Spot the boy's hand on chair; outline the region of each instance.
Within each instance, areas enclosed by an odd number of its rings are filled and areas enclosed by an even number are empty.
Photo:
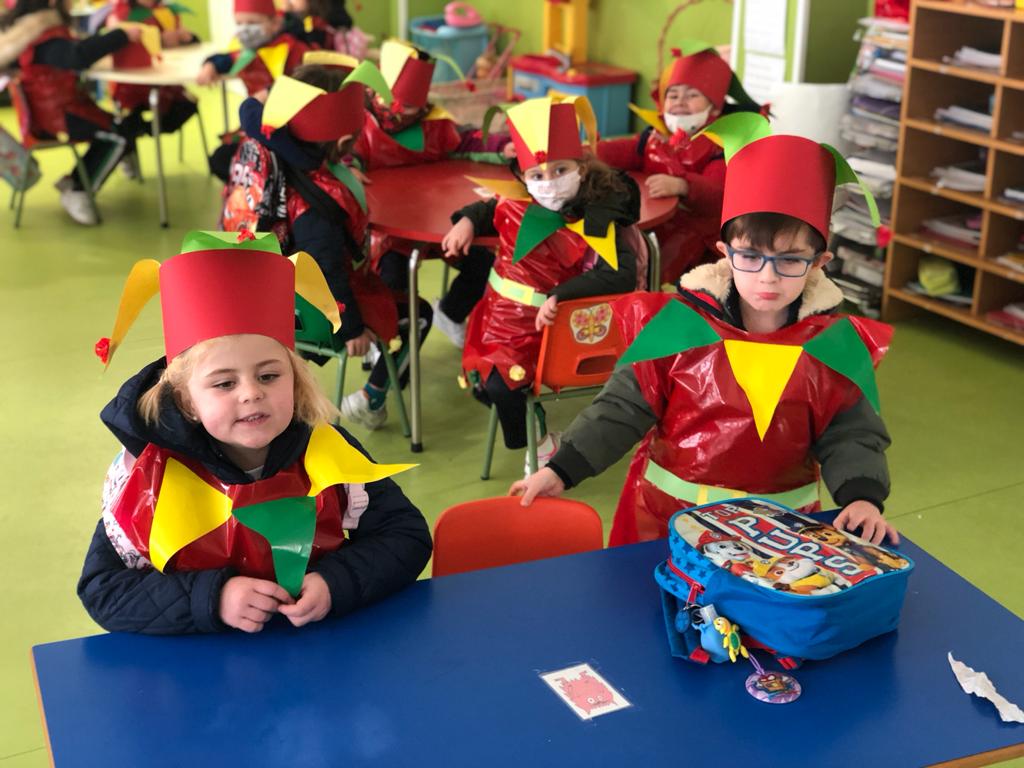
[[[684,179],[665,174],[655,174],[648,177],[645,181],[649,195],[654,198],[660,198],[678,196],[685,196],[689,190],[688,182]]]
[[[196,81],[198,85],[206,86],[211,85],[216,82],[219,77],[219,75],[216,69],[212,63],[207,62],[202,65]]]
[[[219,614],[222,621],[227,625],[249,633],[260,632],[264,625],[281,606],[293,603],[292,598],[285,589],[273,581],[241,576],[235,576],[226,581],[221,591],[219,606]]]
[[[835,528],[853,533],[873,544],[881,544],[887,536],[893,544],[899,544],[899,537],[894,527],[885,520],[880,510],[872,503],[862,500],[858,500],[847,505],[834,520],[833,524]]]
[[[472,222],[467,218],[463,217],[452,227],[444,237],[441,243],[445,258],[456,258],[467,255],[475,233]]]
[[[529,506],[537,496],[558,497],[565,491],[565,485],[554,471],[546,467],[536,472],[525,479],[513,483],[509,490],[509,496],[522,495],[522,506]]]
[[[535,321],[535,326],[537,331],[541,331],[543,327],[553,325],[557,316],[558,311],[557,306],[558,300],[556,296],[549,296],[544,303],[539,309]]]
[[[282,605],[279,610],[281,614],[286,616],[293,625],[297,627],[323,619],[329,613],[332,603],[329,588],[323,577],[319,573],[312,572],[305,574],[301,591],[298,599],[293,605]]]

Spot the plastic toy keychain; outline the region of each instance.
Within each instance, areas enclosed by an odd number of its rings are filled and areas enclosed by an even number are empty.
[[[741,656],[750,660],[755,670],[744,682],[748,694],[760,701],[773,704],[785,704],[794,701],[802,694],[801,684],[792,676],[786,673],[765,670],[751,652],[742,644],[739,625],[733,623],[726,618],[718,615],[713,605],[703,606],[691,605],[692,624],[700,633],[701,645],[715,661],[722,662],[728,659],[732,664]]]

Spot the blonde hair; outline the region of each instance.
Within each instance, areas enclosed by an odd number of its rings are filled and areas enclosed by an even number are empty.
[[[158,424],[161,401],[166,395],[170,395],[179,411],[189,419],[194,419],[186,386],[196,366],[210,346],[217,340],[232,337],[226,336],[199,342],[172,359],[161,373],[158,380],[138,399],[137,410],[147,425],[154,426]],[[294,388],[294,418],[309,426],[335,420],[339,414],[338,409],[320,389],[305,360],[290,349],[285,348],[293,372]]]

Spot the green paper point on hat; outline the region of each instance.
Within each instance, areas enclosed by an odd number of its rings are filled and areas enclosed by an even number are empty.
[[[880,401],[872,358],[862,339],[848,318],[844,318],[830,326],[803,345],[804,351],[825,365],[851,381],[861,390],[876,412],[880,412]]]
[[[523,215],[517,236],[513,256],[513,263],[516,263],[526,256],[538,245],[559,229],[565,225],[565,220],[558,212],[550,210],[536,204],[530,204],[526,209]]]
[[[876,228],[882,224],[875,199],[868,188],[837,149],[828,144],[822,143],[823,148],[833,155],[835,162],[836,187],[842,184],[853,183],[858,184],[867,201],[872,223]]]
[[[698,347],[710,345],[721,341],[721,337],[699,313],[679,300],[671,299],[643,328],[623,355],[616,363],[617,367],[641,361],[652,360],[677,354]]]
[[[390,106],[393,101],[393,95],[391,90],[379,69],[375,64],[369,61],[362,61],[344,80],[342,86],[355,82],[363,84],[380,96],[385,105]]]
[[[281,253],[280,243],[274,233],[261,233],[210,231],[191,231],[186,234],[182,242],[181,253],[188,253],[198,251],[232,249],[248,250],[277,253]]]
[[[276,580],[291,596],[299,597],[312,549],[316,523],[316,497],[302,496],[275,500],[233,509],[232,514],[239,522],[263,536],[270,545]]]
[[[734,72],[727,93],[739,106],[755,110],[756,113],[761,109],[761,105],[752,97],[747,93],[740,80]]]
[[[726,162],[730,161],[733,156],[748,144],[771,135],[771,129],[767,118],[757,113],[751,112],[738,112],[720,117],[696,135],[705,136],[723,149]]]

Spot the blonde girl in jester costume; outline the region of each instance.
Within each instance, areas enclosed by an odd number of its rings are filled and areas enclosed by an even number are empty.
[[[647,173],[646,185],[652,197],[677,197],[678,205],[674,217],[655,229],[661,252],[661,283],[675,284],[681,275],[692,267],[714,259],[719,234],[726,165],[720,147],[699,132],[723,114],[738,110],[758,112],[760,108],[745,91],[730,67],[709,44],[698,41],[684,41],[680,48],[673,49],[673,60],[662,72],[653,94],[657,109],[652,110],[629,106],[649,126],[637,136],[603,141],[598,145],[598,156],[614,167]]]
[[[526,390],[533,382],[543,327],[554,322],[561,300],[636,290],[638,277],[635,225],[639,215],[639,189],[624,172],[614,171],[585,151],[580,139],[581,123],[593,145],[597,125],[589,102],[583,97],[560,101],[545,97],[521,103],[507,110],[507,120],[516,151],[515,172],[523,181],[496,185],[493,180],[475,179],[498,194],[489,200],[468,206],[453,214],[454,225],[441,243],[447,252],[465,252],[476,235],[499,235],[500,241],[486,291],[470,315],[463,354],[463,368],[475,394],[484,404],[495,404],[507,448],[526,447]],[[545,462],[557,448],[557,436],[546,432],[542,410],[538,410],[539,428],[538,460]]]
[[[884,452],[890,441],[880,415],[874,368],[888,349],[892,328],[876,321],[834,314],[843,296],[821,269],[831,256],[826,247],[835,185],[859,180],[836,149],[796,136],[767,136],[767,120],[751,113],[724,117],[706,130],[723,144],[728,164],[722,218],[721,261],[694,269],[683,277],[678,295],[641,294],[616,302],[616,316],[631,346],[601,394],[574,421],[549,466],[510,489],[528,503],[537,495],[556,495],[605,469],[638,443],[614,518],[611,545],[665,537],[667,522],[677,509],[752,494],[807,511],[818,509],[821,479],[841,509],[835,527],[855,531],[874,544],[897,534],[881,515],[890,482]]]
[[[389,477],[411,465],[376,465],[349,434],[327,423],[337,414],[294,351],[296,292],[338,326],[337,308],[316,263],[304,253],[284,259],[272,234],[193,232],[186,236],[181,253],[161,264],[151,258],[136,263],[128,277],[111,337],[97,344],[97,354],[108,361],[147,300],[160,293],[166,355],[130,378],[100,415],[123,447],[108,470],[103,495],[103,512],[86,557],[77,592],[91,616],[105,629],[159,634],[211,632],[232,628],[256,633],[279,614],[296,626],[347,613],[383,598],[414,581],[431,554],[430,535],[423,517]]]

